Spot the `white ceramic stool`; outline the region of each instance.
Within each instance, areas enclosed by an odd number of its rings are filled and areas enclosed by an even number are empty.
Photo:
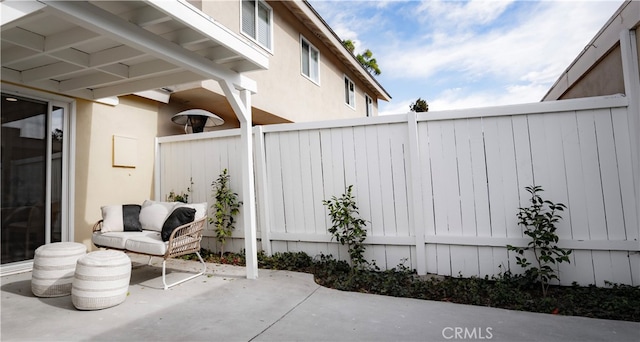
[[[73,305],[80,310],[97,310],[115,306],[124,302],[127,296],[131,272],[131,260],[125,253],[113,250],[103,250],[89,253],[77,260],[76,270],[73,278],[72,291],[71,293]]]
[[[70,295],[71,291],[73,278],[77,260],[81,257],[85,255],[87,250],[84,244],[72,242],[58,242],[40,246],[35,251],[31,284],[31,288],[34,295],[40,297],[56,297]]]

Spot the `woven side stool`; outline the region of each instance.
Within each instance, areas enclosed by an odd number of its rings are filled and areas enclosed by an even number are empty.
[[[77,260],[82,256],[86,255],[87,249],[84,244],[72,242],[58,242],[40,246],[35,251],[31,284],[31,288],[34,295],[40,297],[56,297],[70,295],[71,291],[73,278]]]
[[[78,260],[73,280],[71,296],[73,305],[80,310],[96,310],[108,308],[122,303],[126,298],[130,281],[131,269],[131,260],[125,253],[113,250],[90,252]]]

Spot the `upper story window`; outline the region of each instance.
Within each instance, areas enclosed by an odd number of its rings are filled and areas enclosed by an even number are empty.
[[[344,76],[344,87],[345,103],[350,107],[354,109],[355,109],[355,86],[353,82],[346,76]]]
[[[241,31],[256,41],[268,50],[272,50],[272,9],[264,1],[258,0],[242,0],[241,23]]]
[[[365,95],[365,96],[366,116],[368,117],[373,116],[373,102],[372,98],[368,95]]]
[[[315,83],[319,84],[319,51],[312,45],[303,37],[301,36],[301,69],[302,74],[308,78]]]

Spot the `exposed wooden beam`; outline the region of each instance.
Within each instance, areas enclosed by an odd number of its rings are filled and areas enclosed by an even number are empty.
[[[90,67],[98,67],[113,63],[116,61],[123,61],[134,58],[139,57],[144,55],[144,52],[140,51],[129,46],[121,45],[116,47],[93,53],[90,57]]]
[[[33,81],[48,79],[53,79],[58,76],[78,71],[82,69],[82,67],[64,62],[58,62],[52,64],[46,65],[23,71],[21,74],[22,81],[26,83],[35,82]]]
[[[95,40],[101,38],[99,34],[80,27],[78,27],[46,37],[45,42],[44,52],[52,52],[69,48],[69,47],[76,46],[81,43]]]
[[[110,83],[114,83],[123,79],[124,78],[112,74],[106,73],[96,72],[83,76],[74,78],[60,82],[58,88],[60,92],[66,92],[95,87],[100,84]]]
[[[62,50],[51,53],[50,55],[62,61],[79,66],[85,67],[89,67],[90,61],[90,55],[81,51],[74,49],[69,48]]]
[[[13,28],[2,32],[2,40],[6,41],[25,48],[35,51],[39,52],[43,52],[45,48],[45,37],[29,31],[23,29],[19,27]]]
[[[93,90],[93,98],[101,98],[134,93],[143,89],[156,89],[176,84],[187,83],[202,80],[202,76],[201,75],[186,71],[180,71],[180,72],[163,75],[155,77],[146,78],[138,80],[128,80],[124,82],[117,83],[113,85],[101,87]]]

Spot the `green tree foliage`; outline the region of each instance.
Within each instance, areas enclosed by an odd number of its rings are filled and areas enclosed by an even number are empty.
[[[238,195],[231,190],[229,184],[230,180],[230,176],[227,169],[224,169],[217,179],[212,184],[214,195],[216,202],[211,206],[214,211],[214,218],[209,218],[209,223],[214,224],[217,239],[221,244],[221,257],[224,253],[224,246],[228,237],[231,237],[232,233],[235,228],[235,221],[234,217],[239,213],[239,209],[243,202],[238,201]]]
[[[332,196],[331,200],[323,200],[323,204],[328,208],[332,224],[328,230],[332,235],[332,240],[334,237],[343,245],[347,244],[352,265],[357,268],[361,268],[367,265],[364,255],[365,250],[364,241],[366,238],[367,232],[365,228],[366,222],[362,219],[358,217],[358,209],[355,198],[352,194],[352,189],[353,185],[348,185],[346,193],[339,198]]]
[[[367,71],[377,76],[381,74],[381,71],[377,63],[377,59],[373,58],[373,54],[368,48],[361,54],[355,54],[356,59],[358,60],[360,64],[364,66]],[[350,40],[345,40],[341,43],[354,55],[355,47],[355,43]]]
[[[428,112],[429,108],[427,101],[420,98],[418,98],[415,102],[410,105],[410,110],[414,112]]]
[[[561,248],[557,246],[559,238],[556,232],[556,223],[562,218],[560,214],[566,207],[563,203],[555,203],[548,200],[544,200],[538,193],[543,191],[542,187],[538,186],[524,187],[531,195],[531,207],[520,208],[517,216],[519,221],[519,225],[523,226],[524,234],[530,237],[530,241],[526,247],[516,247],[511,245],[507,245],[508,251],[514,251],[519,255],[516,256],[517,264],[526,270],[526,274],[535,280],[540,282],[543,296],[546,297],[549,286],[549,282],[553,279],[559,279],[553,266],[559,263],[565,262],[570,263],[569,255],[571,254],[571,250]],[[524,255],[526,251],[532,251],[536,264],[532,264]]]

